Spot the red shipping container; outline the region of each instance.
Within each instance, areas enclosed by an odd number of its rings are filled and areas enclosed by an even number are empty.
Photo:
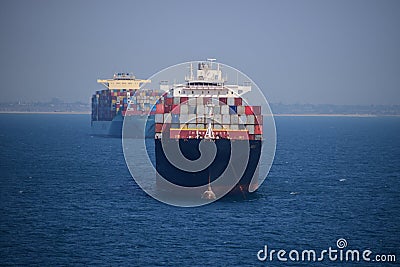
[[[159,132],[158,133],[162,132],[163,124],[161,123],[156,123],[155,126],[155,132]]]
[[[225,97],[221,97],[220,96],[219,101],[225,104],[227,104],[227,98]]]
[[[211,97],[203,97],[203,104],[206,105],[208,104],[211,99]]]
[[[170,105],[164,104],[164,113],[170,113],[172,108],[172,105]]]
[[[164,114],[164,105],[162,104],[156,104],[156,114]]]
[[[261,113],[261,106],[253,106],[253,113],[256,115],[260,115]]]
[[[172,105],[172,108],[171,113],[174,114],[180,114],[180,105]]]
[[[255,135],[261,135],[262,133],[262,126],[260,125],[255,125],[254,131]]]
[[[263,116],[261,115],[256,115],[255,118],[255,124],[258,125],[263,125]]]
[[[251,106],[245,106],[245,114],[248,115],[253,115],[253,107]]]
[[[249,140],[255,140],[255,135],[253,134],[249,134]]]
[[[181,104],[188,101],[188,97],[180,97],[180,102]]]
[[[165,104],[169,105],[173,105],[173,97],[167,97],[165,100]]]
[[[248,115],[260,115],[261,113],[261,106],[245,106],[245,114]]]
[[[235,106],[241,106],[242,104],[242,98],[235,98],[234,101]]]

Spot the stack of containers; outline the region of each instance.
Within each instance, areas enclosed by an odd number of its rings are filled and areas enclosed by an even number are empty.
[[[156,109],[151,110],[154,104],[164,92],[160,90],[143,90],[139,91],[131,89],[130,90],[124,89],[104,89],[106,90],[97,91],[92,97],[92,121],[111,121],[116,115],[120,114],[124,116],[126,115],[129,107],[129,112],[128,114],[133,115],[148,114],[149,112],[154,114]]]
[[[164,95],[155,106],[155,122],[156,138],[161,137],[161,133],[166,134],[172,138],[197,138],[204,135],[208,126],[208,121],[210,105],[212,103],[213,115],[212,126],[214,133],[218,133],[222,138],[235,138],[240,133],[246,132],[248,140],[262,140],[262,127],[263,119],[261,113],[261,106],[249,106],[243,105],[242,98],[226,97],[215,98],[207,97],[174,97],[170,95]]]
[[[134,115],[151,114],[155,114],[155,104],[163,93],[163,91],[159,90],[143,90],[139,91],[135,94],[131,94],[127,96],[127,101],[129,105],[122,111],[123,115]]]
[[[110,109],[111,103],[111,98],[112,98],[108,91],[110,90],[100,90],[102,91],[97,91],[95,92],[97,93],[92,96],[92,120],[107,121],[108,121],[112,120],[115,115],[113,110]]]

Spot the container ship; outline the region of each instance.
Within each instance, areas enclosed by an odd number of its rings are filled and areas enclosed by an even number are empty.
[[[263,138],[263,119],[260,106],[254,106],[248,105],[242,95],[252,90],[250,82],[242,85],[234,84],[228,85],[223,77],[220,65],[211,61],[197,63],[195,75],[193,69],[193,64],[190,65],[190,72],[184,83],[171,85],[167,93],[161,97],[156,105],[154,121],[155,162],[157,173],[156,182],[158,187],[164,190],[173,190],[174,185],[196,188],[208,186],[208,190],[202,192],[202,197],[215,198],[222,194],[246,196],[258,188],[258,165],[261,153]],[[173,163],[168,155],[168,146],[178,146],[183,156],[189,160],[195,161],[201,156],[200,147],[202,142],[215,147],[217,152],[207,167],[197,171],[189,171],[179,167]],[[233,151],[234,146],[243,148],[243,151]],[[215,182],[223,176],[223,182]],[[244,153],[247,149],[248,153]]]
[[[147,120],[146,129],[137,129],[134,127],[142,124],[140,123],[130,123],[129,133],[134,137],[140,138],[144,136],[147,138],[154,138],[155,131],[154,126],[154,120],[155,108],[154,104],[163,92],[159,90],[154,90],[138,91],[142,84],[152,82],[149,80],[136,79],[132,73],[115,73],[112,79],[100,79],[96,81],[107,88],[94,93],[91,100],[92,105],[91,122],[92,134],[97,135],[118,137],[122,137],[122,129],[125,116],[133,116],[135,119],[144,121]]]

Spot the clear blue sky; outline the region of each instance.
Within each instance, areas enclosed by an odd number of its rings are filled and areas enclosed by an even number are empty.
[[[88,102],[93,91],[102,88],[96,82],[96,78],[107,78],[117,71],[133,71],[137,77],[146,78],[165,67],[182,62],[213,57],[219,61],[237,68],[252,78],[264,92],[269,102],[298,103],[372,104],[400,104],[400,1],[243,1],[63,1],[37,1],[3,0],[0,5],[1,34],[0,51],[1,102],[21,100],[26,101],[49,100],[54,97],[67,101],[81,101]]]

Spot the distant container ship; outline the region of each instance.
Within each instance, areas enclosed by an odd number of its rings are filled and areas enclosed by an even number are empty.
[[[211,198],[223,194],[232,181],[238,181],[229,192],[230,195],[245,194],[255,191],[258,186],[258,165],[261,152],[263,135],[261,106],[253,106],[247,105],[241,95],[251,90],[250,83],[242,85],[226,85],[219,65],[208,61],[198,63],[196,76],[193,72],[193,63],[190,67],[190,75],[185,78],[185,84],[173,84],[168,90],[168,94],[163,96],[156,105],[155,116],[155,150],[157,177],[157,185],[168,190],[171,184],[187,187],[196,187],[209,185],[209,190],[205,191],[206,196]],[[196,172],[184,170],[171,163],[165,150],[168,145],[179,144],[180,151],[187,159],[195,160],[200,157],[199,144],[204,140],[214,143],[217,148],[217,153],[213,161],[208,167]],[[248,146],[249,154],[240,152],[232,155],[231,151],[234,144]],[[213,181],[222,176],[228,177],[226,184],[220,183],[212,187]],[[244,160],[244,171],[239,169]],[[229,165],[229,160],[234,160],[234,164]]]
[[[134,129],[135,125],[140,125],[140,123],[134,124],[129,124],[132,128],[129,132],[139,138],[144,134],[146,138],[153,138],[155,133],[154,124],[154,120],[155,108],[154,104],[163,92],[159,90],[149,90],[137,92],[142,84],[152,82],[149,80],[136,79],[132,73],[115,73],[112,79],[100,79],[96,81],[107,88],[94,93],[91,100],[92,105],[91,120],[92,134],[117,137],[121,137],[124,117],[128,115],[133,117],[138,120],[148,121],[145,132],[141,129]]]

